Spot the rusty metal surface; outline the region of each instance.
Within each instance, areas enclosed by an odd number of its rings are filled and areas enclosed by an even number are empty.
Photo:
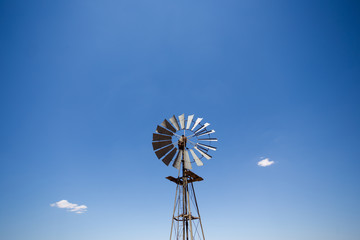
[[[158,134],[156,133],[154,133],[153,136],[153,141],[160,141],[171,140],[172,138],[171,136]]]
[[[173,159],[177,151],[177,150],[178,149],[174,148],[161,160],[168,166]]]
[[[172,141],[168,140],[169,141],[154,142],[152,143],[154,151],[155,150],[157,150],[158,149],[166,146],[172,144]]]
[[[165,178],[177,184],[182,185],[183,185],[183,181],[179,178],[175,178],[171,176],[169,176]]]
[[[168,119],[164,119],[164,120],[161,124],[163,127],[173,132],[174,134],[176,131],[176,129],[166,120]]]
[[[184,150],[186,146],[187,142],[187,138],[184,136],[182,136],[178,141],[178,146],[179,150]]]
[[[185,175],[188,179],[187,180],[188,183],[194,182],[203,181],[204,179],[196,174],[189,170],[187,170],[186,172],[185,170]],[[182,185],[183,185],[183,182],[181,177],[176,178],[171,176],[169,176],[165,178],[177,184]]]
[[[161,134],[172,136],[174,133],[160,126],[159,127],[158,125],[156,130]]]
[[[190,177],[190,180],[193,182],[197,181],[201,181],[204,179],[201,177],[189,170],[188,169],[185,173],[185,177],[186,176]]]
[[[174,145],[172,144],[170,145],[155,152],[155,153],[160,160],[165,154],[166,154],[174,148]]]

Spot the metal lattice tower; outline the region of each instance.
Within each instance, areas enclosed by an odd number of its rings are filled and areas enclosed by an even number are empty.
[[[202,224],[194,187],[193,182],[202,181],[203,179],[191,171],[192,167],[191,163],[195,162],[197,166],[203,166],[202,158],[210,159],[212,158],[208,153],[209,150],[216,151],[216,147],[212,146],[212,143],[217,142],[216,138],[209,136],[216,131],[207,129],[209,123],[201,124],[202,118],[198,118],[193,122],[194,115],[190,115],[186,120],[184,113],[178,117],[179,122],[175,116],[169,118],[170,122],[166,119],[157,127],[156,131],[153,135],[153,148],[157,157],[163,161],[168,166],[174,159],[173,166],[179,170],[177,178],[170,176],[167,179],[177,184],[171,226],[170,239],[183,240],[205,240],[205,237]],[[196,154],[194,150],[200,154],[200,157]]]

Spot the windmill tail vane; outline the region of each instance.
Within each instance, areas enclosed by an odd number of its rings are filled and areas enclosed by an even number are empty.
[[[211,125],[208,123],[201,124],[202,118],[198,118],[194,121],[194,115],[189,115],[186,119],[184,113],[176,118],[174,114],[169,120],[165,119],[161,124],[157,126],[155,133],[153,133],[153,148],[157,157],[163,161],[167,166],[172,162],[172,166],[179,170],[178,178],[170,176],[166,178],[176,184],[176,190],[170,235],[170,239],[196,240],[199,239],[204,240],[205,237],[200,215],[198,204],[193,183],[204,179],[191,171],[193,162],[198,166],[203,166],[203,159],[211,160],[212,156],[208,153],[210,149],[215,152],[217,148],[212,145],[219,140],[210,136],[216,131],[206,129]]]

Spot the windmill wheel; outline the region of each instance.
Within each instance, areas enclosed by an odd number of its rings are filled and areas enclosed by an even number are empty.
[[[204,118],[197,118],[194,122],[194,115],[189,115],[185,120],[185,115],[183,114],[177,118],[173,115],[169,120],[165,119],[161,124],[157,126],[156,131],[153,135],[153,141],[152,143],[156,156],[164,162],[167,166],[174,160],[173,165],[175,168],[180,169],[182,161],[185,169],[192,169],[191,163],[195,162],[197,166],[203,166],[202,158],[210,159],[213,157],[208,154],[209,150],[216,151],[216,147],[212,146],[214,142],[218,141],[217,138],[212,138],[211,135],[216,131],[206,129],[211,124],[207,123],[203,124],[201,122]]]

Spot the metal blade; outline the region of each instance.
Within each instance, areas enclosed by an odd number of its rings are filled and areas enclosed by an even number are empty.
[[[171,136],[163,135],[155,133],[153,135],[153,141],[158,141],[171,140],[172,138]]]
[[[210,149],[214,151],[216,151],[216,147],[211,146],[199,143],[197,144],[208,149]]]
[[[162,126],[175,133],[176,131],[176,129],[165,119],[161,124]]]
[[[190,150],[189,150],[191,154],[194,159],[196,164],[198,165],[196,166],[203,166],[203,163],[194,152],[191,148]]]
[[[185,115],[183,114],[179,116],[179,120],[181,128],[182,129],[184,129],[185,125]]]
[[[173,167],[174,167],[178,169],[180,169],[181,165],[182,155],[182,150],[179,150],[175,161],[174,160]]]
[[[156,151],[158,149],[166,146],[172,144],[172,141],[162,141],[160,142],[154,142],[152,143],[154,151]]]
[[[208,159],[208,160],[212,158],[211,156],[199,149],[195,146],[194,149],[195,149],[203,156],[207,159]]]
[[[194,115],[189,115],[188,118],[187,122],[186,129],[189,129],[192,123],[192,122]]]
[[[180,130],[176,117],[173,115],[174,116],[170,118],[170,121],[176,129],[177,131]]]
[[[203,126],[196,131],[195,130],[195,134],[199,132],[211,124],[207,123],[205,123]]]
[[[197,139],[200,141],[214,141],[214,142],[219,140],[216,138],[206,138],[204,139]]]
[[[196,127],[200,122],[201,122],[203,118],[197,118],[197,120],[196,120],[194,125],[191,130],[192,132]]]
[[[174,133],[166,129],[159,126],[158,125],[156,130],[160,133],[166,135],[170,135],[171,137]]]
[[[192,169],[192,168],[189,155],[187,150],[184,150],[184,167],[187,169]]]
[[[211,131],[207,131],[202,133],[195,134],[196,137],[197,135],[197,137],[205,135],[210,134],[215,132],[215,130],[209,130]]]
[[[205,129],[201,129],[203,130],[199,131],[195,134],[194,133],[195,137],[197,135],[199,135],[209,130]]]
[[[205,148],[199,145],[196,145],[198,149],[206,153],[208,152],[208,149]]]
[[[171,151],[170,152],[170,153],[165,156],[162,160],[167,166],[168,166],[170,162],[171,162],[177,151],[177,148],[175,148]]]
[[[174,145],[172,144],[170,145],[155,152],[155,153],[159,159],[160,159],[171,150],[174,148]]]

